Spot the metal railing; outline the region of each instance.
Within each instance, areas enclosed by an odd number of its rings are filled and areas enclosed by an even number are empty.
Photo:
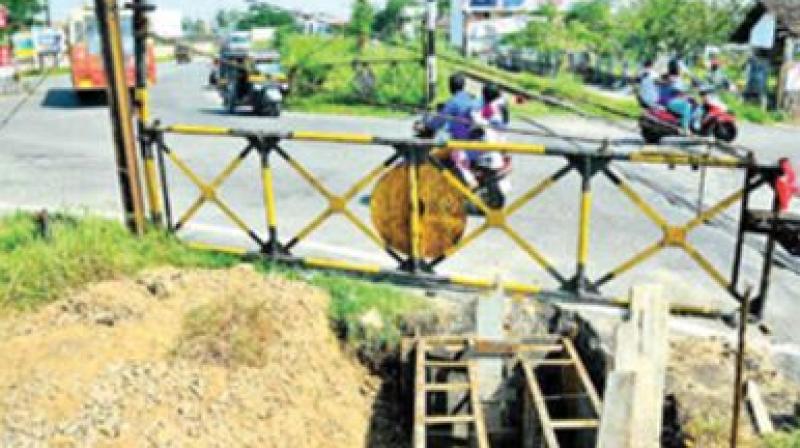
[[[430,140],[382,138],[363,134],[304,132],[263,132],[207,126],[180,125],[155,126],[146,129],[146,158],[160,158],[161,176],[147,175],[148,191],[161,191],[164,197],[151,205],[164,204],[169,229],[173,232],[185,227],[205,204],[214,204],[233,225],[257,245],[258,252],[249,254],[316,268],[334,269],[432,284],[487,288],[495,286],[495,279],[437,275],[436,269],[443,262],[456,256],[490,229],[500,230],[540,269],[554,279],[560,287],[558,291],[544,291],[540,285],[510,282],[502,286],[512,293],[535,294],[562,300],[627,306],[627,299],[603,298],[602,288],[669,247],[684,251],[710,279],[737,299],[741,298],[738,286],[744,228],[739,232],[736,258],[730,279],[688,240],[690,234],[734,205],[742,203],[744,221],[748,197],[756,189],[771,182],[778,167],[758,165],[751,159],[725,155],[695,154],[658,147],[647,147],[631,152],[622,152],[603,147],[593,152],[582,151],[570,146],[466,141],[435,142]],[[613,167],[617,163],[738,169],[746,172],[747,184],[686,223],[672,223],[644,199]],[[592,184],[600,177],[606,178],[648,219],[657,225],[662,234],[658,240],[595,280],[587,277],[592,217]],[[452,150],[498,151],[519,156],[561,158],[566,162],[563,167],[532,185],[508,205],[499,209],[491,208],[443,163],[442,153]],[[510,218],[573,171],[581,178],[580,214],[574,272],[560,272],[547,255],[510,224]],[[333,190],[281,145],[288,141],[345,144],[356,146],[385,146],[393,152],[340,194]],[[421,245],[426,237],[422,223],[427,211],[420,192],[426,186],[420,174],[422,169],[436,172],[440,179],[481,212],[481,223],[438,254],[427,253]],[[390,207],[407,207],[408,226],[401,230],[409,243],[405,248],[389,244],[377,229],[362,220],[349,207],[350,202],[390,170],[404,170],[407,190]],[[341,215],[372,242],[377,250],[390,256],[396,265],[360,264],[342,260],[295,256],[296,248],[333,215]],[[281,160],[327,201],[326,208],[288,238],[278,234],[278,221],[283,212],[276,204],[275,185],[285,180],[275,178],[272,165],[275,159]],[[267,235],[260,234],[221,199],[217,192],[226,180],[252,155],[260,159],[260,177]],[[245,144],[215,178],[207,181],[197,174],[166,139],[173,135],[209,136],[244,140]],[[186,211],[174,215],[166,170],[167,160],[197,188],[198,196]],[[690,313],[719,314],[718,310],[691,306],[677,307],[673,310]],[[246,255],[246,249],[215,248]]]

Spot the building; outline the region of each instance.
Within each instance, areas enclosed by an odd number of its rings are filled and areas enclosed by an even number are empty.
[[[746,91],[751,91],[763,97],[766,92],[769,71],[773,70],[778,73],[778,83],[775,99],[776,105],[790,112],[796,117],[800,117],[800,3],[796,0],[758,0],[751,8],[741,25],[736,29],[731,38],[734,43],[749,45],[753,50],[751,61],[750,77]]]
[[[313,35],[327,35],[331,33],[334,24],[337,20],[333,17],[327,14],[321,13],[313,13],[297,11],[292,11],[293,16],[304,34]]]
[[[504,36],[523,30],[531,19],[531,13],[537,10],[547,3],[552,3],[563,9],[567,9],[573,0],[451,0],[450,35],[450,41],[453,46],[460,49],[464,55],[478,55],[490,52],[496,47]]]
[[[421,1],[411,2],[411,3],[403,8],[400,19],[402,23],[400,27],[403,35],[406,39],[412,40],[418,37],[423,25],[426,7],[425,2]]]

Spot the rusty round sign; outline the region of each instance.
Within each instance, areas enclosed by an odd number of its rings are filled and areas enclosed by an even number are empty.
[[[421,239],[420,246],[421,258],[431,259],[444,255],[446,251],[456,245],[463,235],[466,227],[467,219],[464,207],[464,199],[460,192],[452,186],[436,168],[429,164],[424,164],[419,167],[419,204]],[[399,165],[386,172],[375,186],[371,200],[371,216],[373,224],[384,241],[393,249],[404,254],[410,254],[410,191],[408,165]]]

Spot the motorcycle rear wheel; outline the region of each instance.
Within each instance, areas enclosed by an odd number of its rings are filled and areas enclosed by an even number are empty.
[[[654,130],[647,127],[642,127],[641,132],[643,140],[648,144],[656,144],[654,145],[660,144],[662,137],[660,133]]]
[[[490,182],[489,184],[481,187],[478,191],[479,196],[485,204],[487,206],[492,209],[497,210],[501,209],[505,206],[506,200],[504,193],[500,189],[496,182]]]
[[[737,136],[737,129],[734,123],[717,123],[713,130],[714,136],[719,140],[729,143],[733,142]]]

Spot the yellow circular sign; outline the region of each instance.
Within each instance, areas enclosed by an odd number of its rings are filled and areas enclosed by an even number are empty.
[[[420,244],[421,258],[430,259],[444,255],[447,250],[458,243],[465,231],[467,221],[463,196],[444,177],[435,167],[429,164],[424,164],[419,167],[419,206],[421,239]],[[379,234],[388,245],[395,250],[406,255],[410,253],[410,222],[411,210],[408,165],[399,165],[386,172],[375,186],[370,203],[372,221]]]

